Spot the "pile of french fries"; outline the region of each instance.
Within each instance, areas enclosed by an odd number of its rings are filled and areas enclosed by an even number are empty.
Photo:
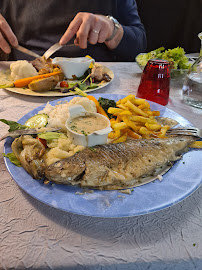
[[[117,143],[126,141],[127,137],[131,137],[135,139],[147,138],[152,138],[156,137],[161,138],[166,138],[166,133],[170,126],[166,125],[162,125],[158,123],[155,117],[160,115],[160,111],[152,111],[150,108],[150,104],[144,99],[138,99],[134,97],[136,96],[131,94],[124,98],[120,100],[116,103],[117,108],[110,107],[107,112],[111,114],[115,117],[110,120],[112,129],[108,136],[109,139],[112,139],[112,143]]]

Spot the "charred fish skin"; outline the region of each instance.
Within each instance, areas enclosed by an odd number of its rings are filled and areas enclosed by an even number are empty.
[[[174,161],[180,158],[180,156],[195,139],[189,136],[179,136],[177,137],[172,137],[164,139],[134,140],[130,140],[123,143],[99,145],[92,148],[87,148],[71,157],[57,162],[46,168],[45,175],[51,181],[63,184],[78,184],[83,187],[89,187],[103,189],[116,189],[131,186],[131,182],[133,179],[133,183],[138,182],[144,175],[152,175],[157,168],[165,165],[166,163]]]

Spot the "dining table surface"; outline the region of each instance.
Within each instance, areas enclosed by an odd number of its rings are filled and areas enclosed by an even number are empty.
[[[0,269],[72,269],[87,270],[94,269],[113,270],[117,269],[146,270],[187,270],[202,269],[202,187],[200,186],[192,193],[183,200],[176,204],[156,212],[136,216],[107,218],[80,215],[52,207],[34,198],[21,189],[13,179],[6,167],[4,159],[1,153],[0,161]],[[90,94],[136,94],[142,73],[136,62],[104,62],[100,63],[113,71],[114,75],[113,81],[105,87],[95,90]],[[0,88],[0,119],[6,119],[17,121],[30,111],[43,104],[58,98],[56,97],[42,97],[22,95]],[[188,120],[196,127],[202,129],[202,109],[192,107],[184,103],[182,97],[182,90],[183,78],[170,81],[170,95],[167,107]],[[4,135],[8,129],[7,125],[0,122],[0,134]],[[4,153],[4,141],[0,141],[0,152]],[[202,179],[202,167],[200,173]]]

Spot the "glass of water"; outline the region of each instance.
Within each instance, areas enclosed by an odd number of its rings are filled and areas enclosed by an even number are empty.
[[[202,45],[201,48],[200,55],[197,59],[193,64],[188,72],[184,82],[182,90],[183,92],[183,98],[184,102],[192,106],[202,109]],[[202,44],[202,33],[201,33],[198,35],[201,40],[201,46]]]

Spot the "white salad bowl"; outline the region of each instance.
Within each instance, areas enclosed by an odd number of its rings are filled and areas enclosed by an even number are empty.
[[[66,122],[67,133],[70,138],[71,140],[72,138],[73,143],[77,145],[82,145],[86,147],[90,147],[107,143],[108,135],[112,130],[110,126],[110,122],[109,119],[102,115],[98,113],[92,113],[85,110],[83,106],[79,105],[73,105],[69,107],[69,116]],[[90,115],[98,117],[102,119],[106,122],[106,127],[99,130],[97,130],[89,134],[80,134],[70,128],[70,124],[71,124],[73,119],[82,116],[87,116]]]
[[[94,59],[92,59],[85,57],[68,58],[62,57],[57,57],[52,60],[53,65],[54,64],[57,64],[62,70],[64,74],[67,79],[71,79],[75,76],[78,78],[84,75],[85,71],[89,68],[90,64],[95,62]]]

